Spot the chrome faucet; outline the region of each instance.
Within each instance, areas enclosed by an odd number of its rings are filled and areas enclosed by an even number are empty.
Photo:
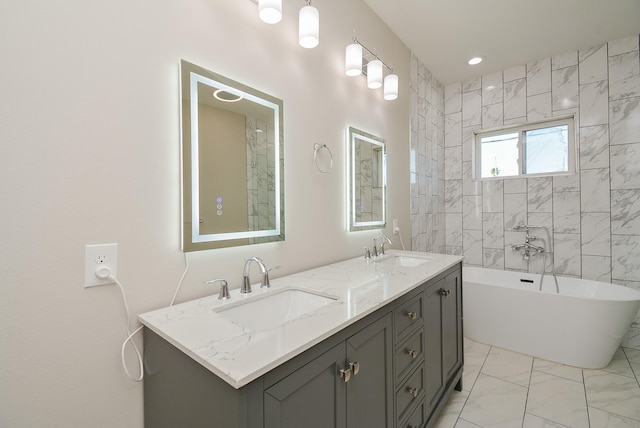
[[[256,262],[260,268],[262,277],[261,287],[270,287],[270,282],[268,274],[269,270],[261,259],[257,257],[251,257],[245,261],[243,273],[243,281],[240,292],[244,294],[250,293],[252,292],[249,274],[250,270],[251,262]]]
[[[220,290],[218,298],[218,300],[227,300],[231,298],[228,286],[228,282],[224,279],[214,279],[210,280],[204,281],[205,284],[213,284],[217,282],[220,282]]]
[[[378,257],[378,255],[385,255],[385,251],[384,247],[386,243],[392,245],[393,243],[391,239],[382,233],[381,233],[373,239],[373,253],[374,257]],[[378,238],[382,238],[383,240],[380,247],[380,254],[378,251],[376,244]]]

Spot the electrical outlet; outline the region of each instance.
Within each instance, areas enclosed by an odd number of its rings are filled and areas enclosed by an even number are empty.
[[[107,278],[101,278],[96,275],[97,270],[101,269],[104,273],[104,269],[108,269],[109,274],[115,277],[117,276],[117,244],[85,245],[85,276],[84,287],[91,287],[105,285],[114,283],[115,282]]]
[[[399,223],[398,219],[394,219],[393,222],[393,234],[398,236],[400,228],[399,227]]]

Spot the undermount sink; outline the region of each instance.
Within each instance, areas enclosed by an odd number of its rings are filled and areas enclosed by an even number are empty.
[[[394,257],[387,258],[379,261],[379,263],[387,264],[393,266],[412,267],[416,267],[423,264],[429,261],[429,259],[413,257],[405,256],[392,256]]]
[[[286,289],[281,291],[274,291],[258,297],[241,302],[237,304],[219,309],[217,313],[233,322],[250,329],[257,330],[263,330],[277,327],[287,322],[301,317],[338,300],[333,297],[327,296],[300,289]]]

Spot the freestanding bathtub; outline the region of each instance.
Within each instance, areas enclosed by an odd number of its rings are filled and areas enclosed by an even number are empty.
[[[623,286],[593,281],[558,276],[560,294],[556,293],[553,275],[545,275],[542,291],[538,289],[541,275],[471,267],[463,267],[463,307],[465,336],[472,340],[540,358],[582,368],[602,368],[608,365],[640,308],[640,292]]]

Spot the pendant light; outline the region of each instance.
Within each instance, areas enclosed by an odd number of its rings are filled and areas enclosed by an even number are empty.
[[[367,86],[371,89],[376,89],[382,87],[383,77],[383,66],[381,61],[377,58],[367,63]]]
[[[398,98],[398,76],[395,74],[390,74],[384,77],[384,100],[394,100]]]
[[[301,8],[299,14],[299,44],[305,48],[313,48],[319,45],[319,13],[317,8],[310,5],[310,0],[307,0],[307,5]]]
[[[359,43],[349,44],[346,48],[345,71],[347,76],[359,76],[362,72],[362,47]]]
[[[259,18],[264,22],[270,24],[274,24],[279,22],[282,18],[282,0],[258,0]]]

